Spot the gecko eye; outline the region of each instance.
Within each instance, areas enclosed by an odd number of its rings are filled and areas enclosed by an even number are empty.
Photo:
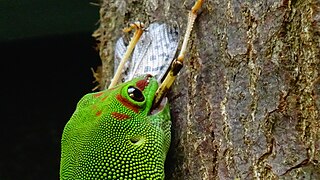
[[[128,90],[128,94],[130,98],[134,100],[139,102],[143,102],[144,100],[144,96],[140,90],[139,89],[132,86],[129,86]]]

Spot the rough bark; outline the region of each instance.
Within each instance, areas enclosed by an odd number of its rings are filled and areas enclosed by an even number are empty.
[[[171,148],[167,160],[166,179],[291,179],[320,179],[320,128],[319,124],[320,96],[320,12],[320,0],[314,0],[231,0],[213,0],[205,2],[202,12],[197,20],[189,46],[189,50],[185,64],[169,95],[173,123]],[[113,50],[115,41],[121,34],[121,30],[129,22],[139,20],[147,23],[155,21],[180,24],[182,37],[186,26],[187,13],[195,1],[167,0],[163,1],[153,0],[136,1],[132,0],[104,0],[101,6],[100,28],[93,34],[99,42],[99,48],[102,61],[102,87],[109,82],[113,72]]]

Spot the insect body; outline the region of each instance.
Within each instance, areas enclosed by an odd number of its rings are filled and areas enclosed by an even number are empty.
[[[61,179],[164,179],[164,163],[170,142],[170,124],[171,126],[169,107],[165,100],[157,113],[151,115],[151,109],[154,95],[158,87],[158,82],[153,78],[148,75],[144,77],[139,77],[108,90],[85,95],[79,102],[73,115],[65,127],[62,139],[62,151],[60,175]]]

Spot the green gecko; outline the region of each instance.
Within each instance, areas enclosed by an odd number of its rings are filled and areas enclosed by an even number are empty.
[[[151,109],[155,93],[158,87],[158,81],[149,75],[143,77],[139,77],[110,89],[95,93],[87,94],[78,102],[76,110],[66,125],[63,132],[62,139],[62,148],[60,174],[60,179],[164,179],[164,164],[170,143],[170,130],[171,124],[169,106],[165,98],[161,105],[159,111],[151,114]]]

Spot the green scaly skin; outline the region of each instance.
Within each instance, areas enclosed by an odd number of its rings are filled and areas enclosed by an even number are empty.
[[[168,103],[159,113],[150,115],[150,111],[155,93],[158,87],[158,83],[154,78],[150,78],[142,93],[145,99],[141,102],[136,101],[128,95],[128,87],[140,87],[138,82],[146,82],[147,77],[140,77],[119,85],[114,88],[96,93],[87,94],[80,100],[74,113],[66,125],[63,132],[62,139],[62,147],[60,171],[60,179],[160,179],[164,179],[164,164],[166,156],[170,143],[170,127],[171,125],[169,107]]]

